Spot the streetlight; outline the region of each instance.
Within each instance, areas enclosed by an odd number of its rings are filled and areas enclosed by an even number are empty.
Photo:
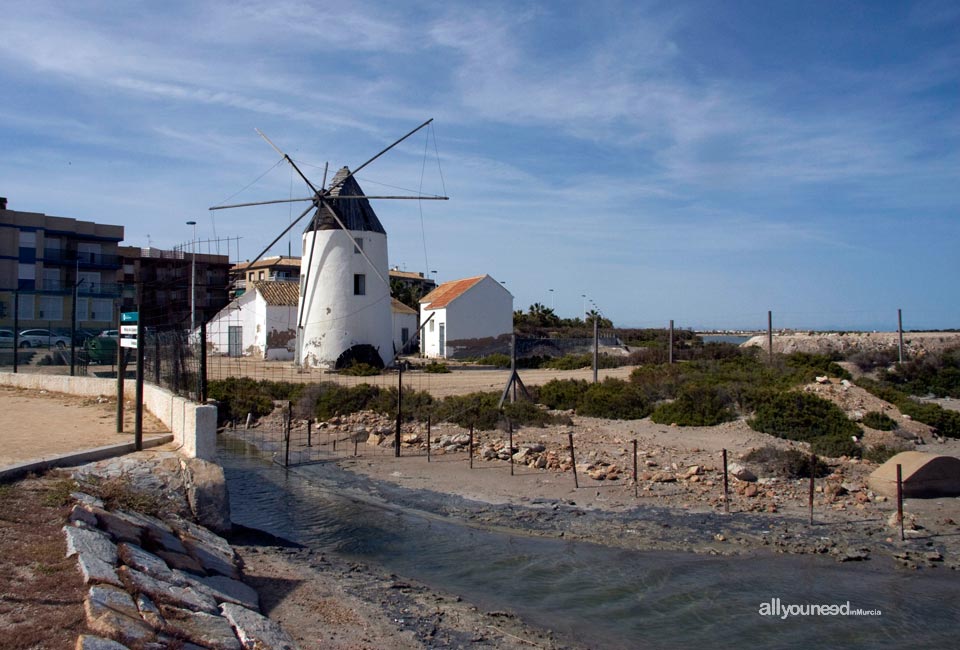
[[[196,327],[195,322],[195,256],[196,234],[196,222],[191,220],[186,222],[186,225],[190,225],[193,226],[193,238],[191,242],[191,273],[190,284],[191,298],[190,302],[191,320],[191,337]]]
[[[582,312],[584,320],[585,323],[586,319],[586,294],[582,294],[581,296],[582,300]]]
[[[550,288],[548,291],[550,295],[551,307],[551,311],[555,310],[554,309],[554,289]]]

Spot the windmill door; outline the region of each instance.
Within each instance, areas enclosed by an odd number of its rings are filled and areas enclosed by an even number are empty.
[[[228,326],[228,357],[238,357],[242,356],[242,326]]]
[[[438,343],[439,356],[445,358],[445,324],[439,324],[439,345]]]

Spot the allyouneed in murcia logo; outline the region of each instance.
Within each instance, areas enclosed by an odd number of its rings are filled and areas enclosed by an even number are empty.
[[[878,616],[882,615],[880,609],[865,609],[852,607],[850,601],[840,604],[783,604],[780,598],[773,598],[769,601],[761,603],[759,610],[759,615],[777,617],[784,620],[792,616]]]

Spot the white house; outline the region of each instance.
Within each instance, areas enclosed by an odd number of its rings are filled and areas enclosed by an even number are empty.
[[[488,275],[474,277],[443,283],[420,300],[420,324],[427,323],[422,333],[421,353],[428,357],[451,358],[458,352],[467,352],[472,348],[488,346],[500,339],[507,340],[513,331],[513,296],[503,286]]]
[[[246,292],[232,301],[207,324],[207,340],[217,353],[230,356],[251,356],[274,360],[293,360],[295,351],[299,289],[297,282],[263,281],[248,283]]]
[[[395,354],[402,354],[410,352],[408,348],[412,346],[412,342],[416,334],[418,325],[418,312],[405,304],[392,298],[393,337]]]

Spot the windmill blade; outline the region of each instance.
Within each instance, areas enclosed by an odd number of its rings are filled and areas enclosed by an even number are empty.
[[[449,200],[449,197],[436,195],[420,196],[390,195],[376,195],[372,196],[364,195],[338,195],[336,199],[401,200]],[[299,202],[313,201],[315,197],[304,197],[302,198],[274,200],[227,205],[215,206],[208,208],[209,211],[246,207],[277,204]]]
[[[434,118],[431,118],[426,121],[397,140],[355,169],[347,174],[337,185],[341,185],[360,171],[393,148],[432,122]],[[329,192],[337,186],[332,186],[326,191]]]
[[[247,264],[248,267],[261,259],[264,255],[267,252],[303,218],[308,212],[314,208],[314,205],[311,205],[295,220],[290,223],[288,227],[283,230],[266,248],[261,251],[253,261]]]

